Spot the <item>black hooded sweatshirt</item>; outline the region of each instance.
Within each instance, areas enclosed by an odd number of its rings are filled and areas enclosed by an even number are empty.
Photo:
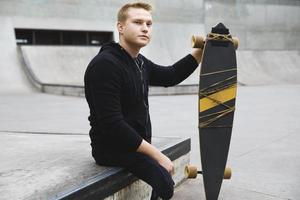
[[[149,85],[166,87],[176,85],[185,79],[197,68],[198,64],[192,55],[188,55],[171,66],[164,67],[155,64],[139,53],[138,58],[133,58],[117,43],[112,42],[102,46],[99,53],[94,57],[87,67],[84,78],[85,90],[85,96],[90,109],[90,114],[89,119],[91,127],[90,132],[92,151],[94,158],[99,153],[108,152],[115,153],[136,151],[143,139],[151,143],[151,124],[149,115],[148,90]]]

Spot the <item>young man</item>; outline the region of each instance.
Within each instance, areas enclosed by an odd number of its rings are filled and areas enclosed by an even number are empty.
[[[152,26],[151,5],[144,3],[130,3],[125,5],[119,10],[118,17],[117,28],[119,32],[119,43],[110,43],[103,45],[100,51],[90,63],[87,68],[84,79],[85,83],[85,92],[90,111],[89,119],[91,127],[90,134],[92,150],[92,155],[98,165],[124,167],[137,177],[143,180],[152,186],[153,190],[151,199],[157,199],[158,196],[164,199],[170,199],[173,195],[174,188],[174,183],[171,176],[173,169],[173,164],[170,159],[163,154],[155,147],[151,143],[151,125],[149,113],[148,94],[148,85],[165,86],[172,86],[178,84],[189,76],[197,67],[201,59],[202,54],[202,50],[195,50],[171,66],[166,67],[157,65],[152,62],[139,53],[140,49],[148,44],[151,38]]]

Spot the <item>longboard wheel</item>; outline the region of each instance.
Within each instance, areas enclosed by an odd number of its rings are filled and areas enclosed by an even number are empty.
[[[222,178],[226,179],[230,179],[232,175],[232,171],[230,167],[226,167],[224,171],[224,177]]]
[[[201,36],[199,36],[193,35],[191,39],[191,43],[193,48],[199,48],[203,49],[204,45],[204,38]]]
[[[234,48],[237,49],[238,49],[239,43],[239,39],[236,37],[232,37],[233,41]]]
[[[196,178],[198,173],[197,168],[196,166],[189,165],[185,167],[185,176],[188,178]]]

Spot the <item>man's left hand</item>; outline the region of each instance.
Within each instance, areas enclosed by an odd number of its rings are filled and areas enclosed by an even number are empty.
[[[198,48],[194,48],[196,49],[193,49],[191,54],[196,60],[199,65],[202,59],[203,49]]]

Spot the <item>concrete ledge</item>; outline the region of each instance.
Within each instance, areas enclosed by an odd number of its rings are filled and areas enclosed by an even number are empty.
[[[43,133],[17,132],[1,132],[1,137],[3,141],[0,154],[0,162],[2,163],[0,167],[0,192],[4,199],[105,199],[148,199],[152,189],[142,181],[137,179],[125,170],[121,168],[116,168],[104,167],[96,165],[90,154],[89,138],[87,134]],[[154,137],[152,143],[165,153],[175,163],[175,173],[173,178],[178,186],[185,179],[184,174],[184,166],[189,163],[190,139],[186,139],[170,137]]]
[[[57,196],[52,199],[101,199],[105,198],[106,200],[129,199],[133,200],[135,199],[140,200],[145,198],[148,199],[151,193],[151,188],[143,181],[139,180],[130,173],[125,170],[121,168],[111,168],[109,170],[90,178],[91,179],[86,180],[78,187],[73,188],[63,194]],[[171,159],[174,163],[175,172],[173,176],[176,186],[180,184],[185,178],[183,173],[185,165],[189,163],[190,139],[168,138],[154,138],[153,145],[160,147],[160,150]],[[173,140],[173,141],[169,143],[169,140]]]

